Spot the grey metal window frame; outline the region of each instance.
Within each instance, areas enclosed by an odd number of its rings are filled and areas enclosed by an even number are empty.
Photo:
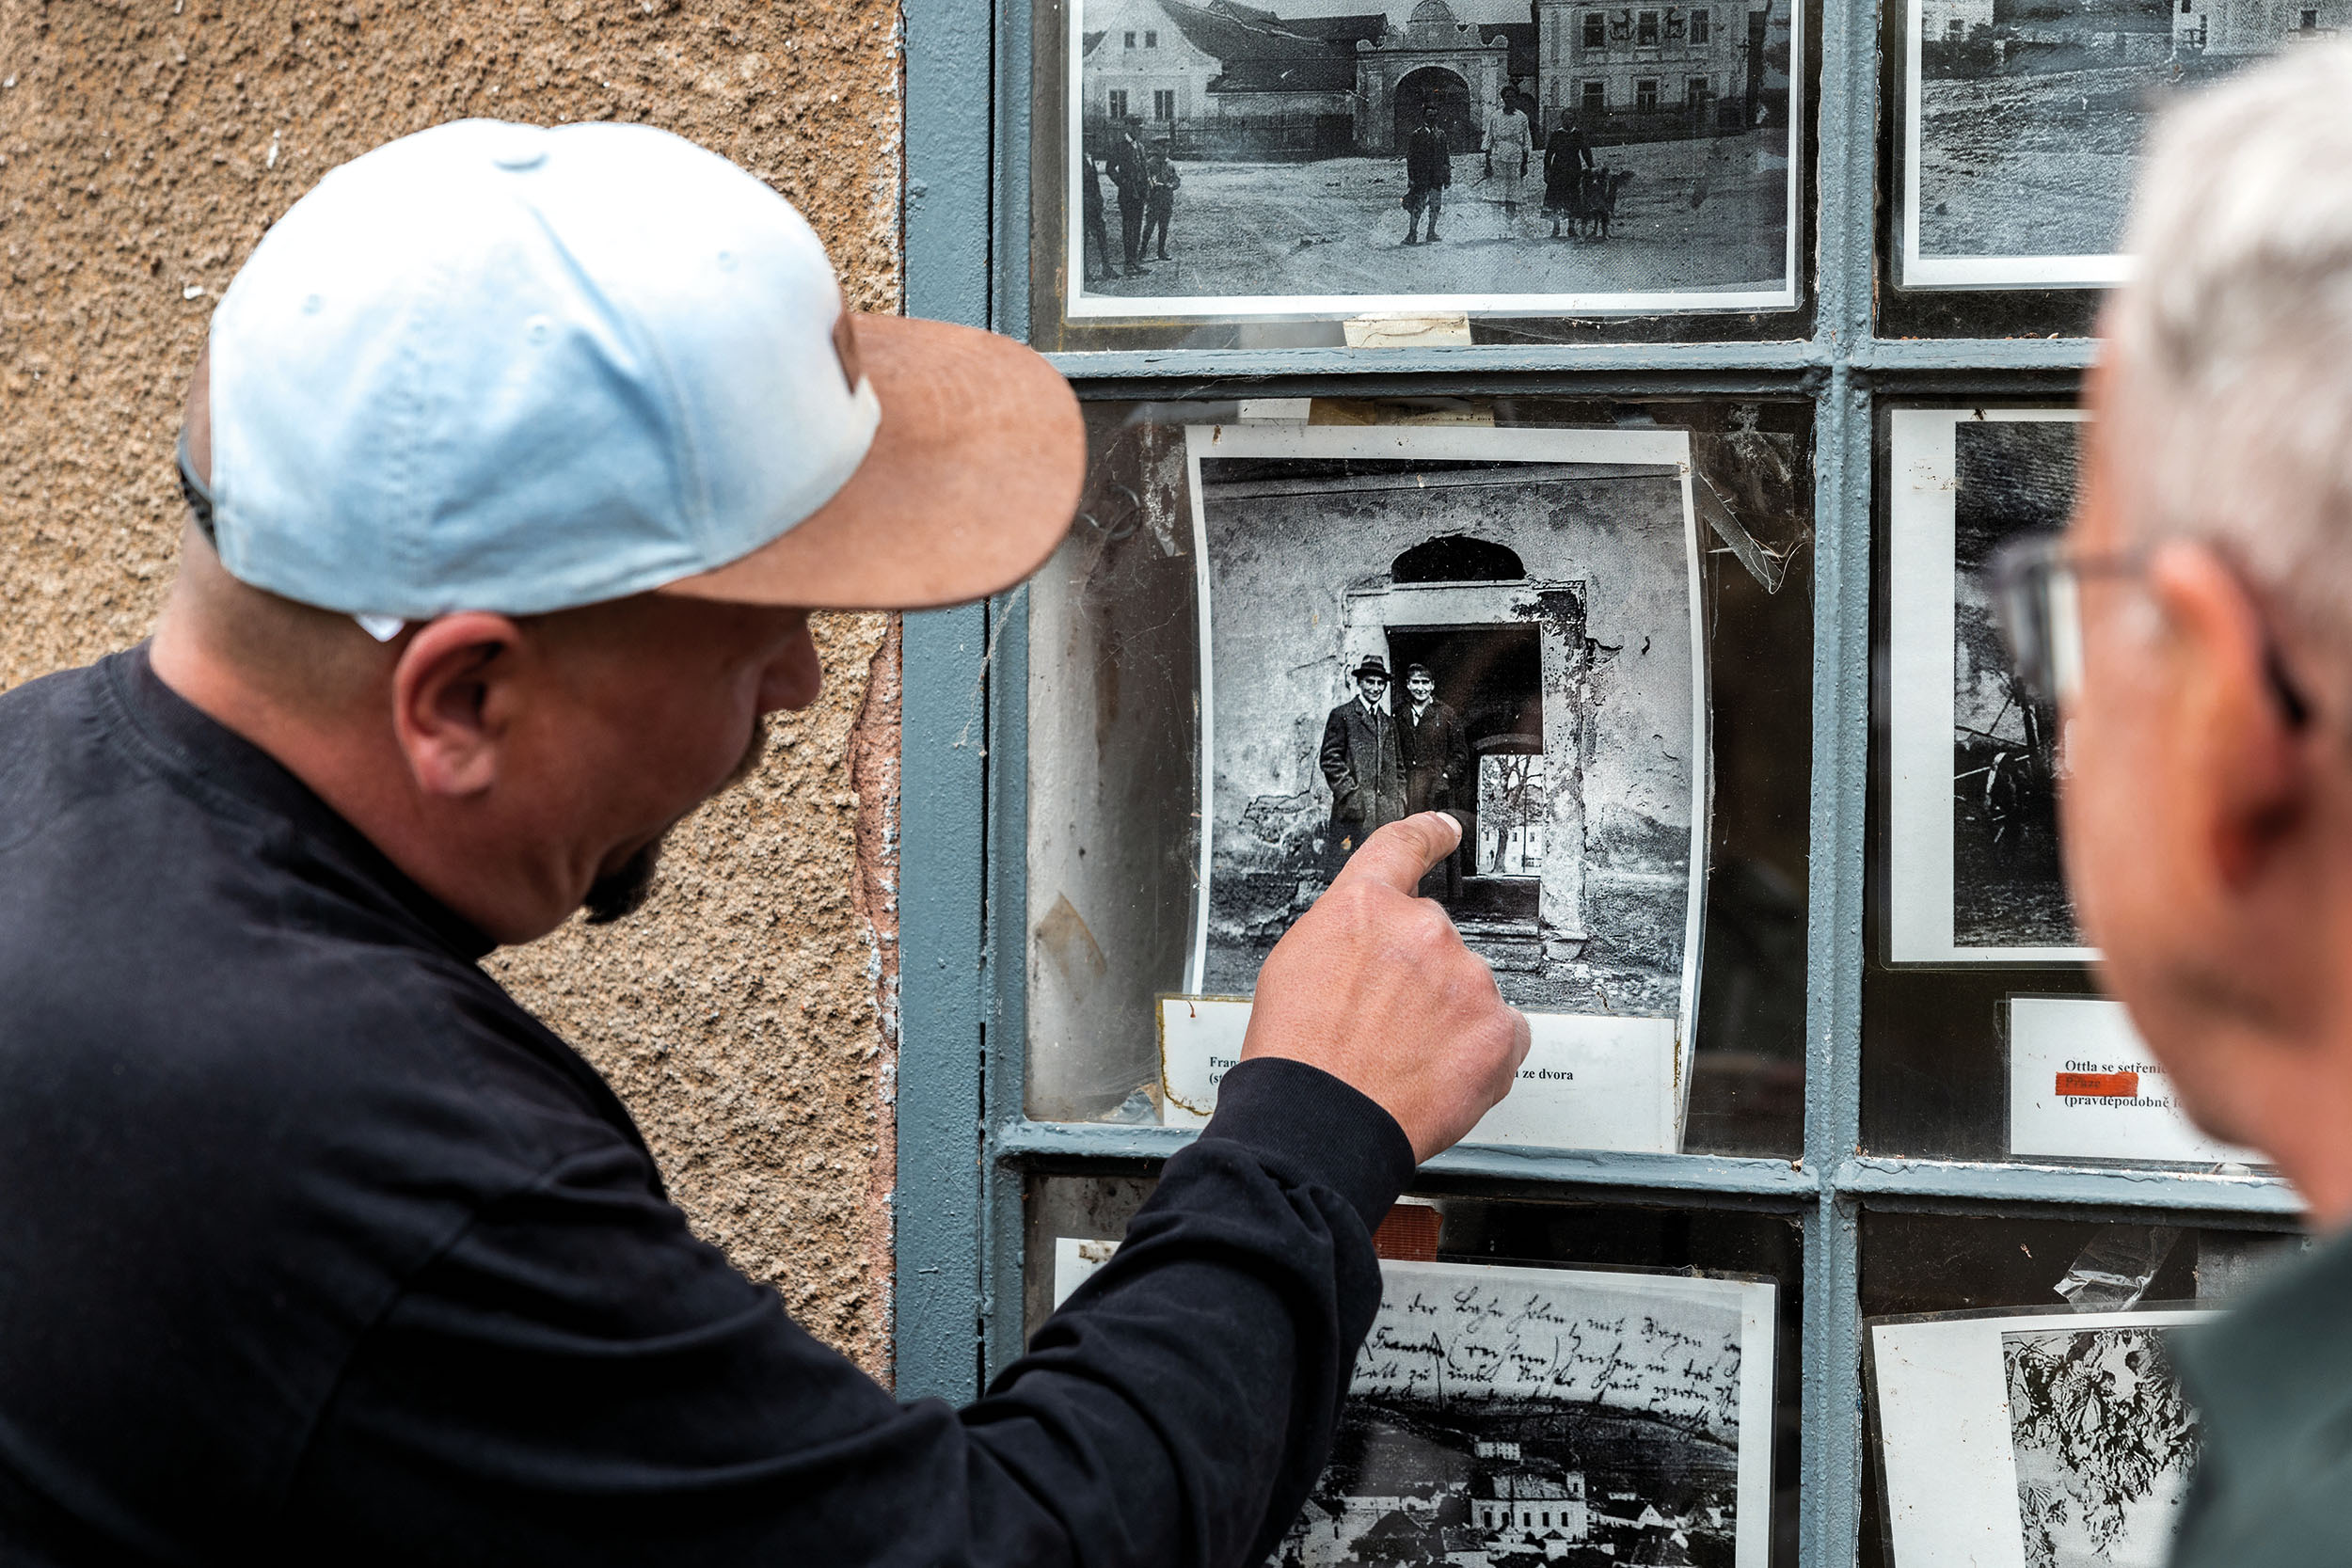
[[[1882,398],[2045,391],[2092,360],[2089,339],[1894,340],[1874,335],[1880,16],[1874,0],[1827,0],[1823,12],[1816,179],[1820,215],[1813,335],[1793,341],[1480,347],[1423,350],[1135,351],[1055,356],[1083,396],[1153,398],[1560,390],[1587,396],[1769,393],[1813,400],[1816,530],[1804,1141],[1803,1160],[1456,1149],[1427,1167],[1428,1186],[1775,1210],[1804,1227],[1800,1561],[1811,1568],[1852,1563],[1858,1546],[1864,1433],[1858,1239],[1864,1209],[2032,1217],[2217,1220],[2278,1227],[2301,1212],[2290,1188],[2270,1178],[1875,1157],[1859,1152],[1874,436]],[[900,811],[900,1030],[897,1101],[895,1360],[899,1396],[970,1401],[1021,1344],[1022,1177],[1030,1170],[1134,1172],[1184,1146],[1184,1130],[1032,1122],[1023,1115],[1026,645],[1024,593],[986,604],[906,617]],[[1028,335],[1030,8],[1026,0],[905,0],[905,305],[907,310]]]

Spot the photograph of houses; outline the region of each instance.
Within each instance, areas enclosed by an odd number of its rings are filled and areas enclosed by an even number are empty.
[[[2102,286],[2123,282],[2122,233],[2135,161],[2153,117],[2173,94],[2206,84],[2300,40],[2336,35],[2352,18],[2351,0],[1910,0],[1903,282],[1907,287]]]
[[[1625,7],[1559,0],[1070,0],[1066,307],[1071,317],[1297,316],[1405,309],[1547,314],[1792,307],[1800,109],[1790,62],[1802,58],[1794,0],[1728,0]]]
[[[1360,1358],[1331,1460],[1275,1560],[1278,1568],[1443,1563],[1452,1568],[1624,1568],[1628,1563],[1759,1568],[1768,1558],[1774,1292],[1772,1282],[1595,1270],[1508,1268],[1384,1261],[1384,1302]]]

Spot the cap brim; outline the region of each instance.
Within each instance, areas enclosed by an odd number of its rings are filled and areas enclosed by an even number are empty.
[[[914,610],[966,602],[1007,589],[1035,572],[1065,535],[1074,515],[1086,467],[1086,433],[1078,404],[1067,382],[1040,354],[999,335],[950,324],[863,314],[856,319],[857,354],[881,406],[880,426],[866,456],[846,485],[821,508],[766,546],[720,567],[666,584],[659,592],[710,599],[829,610]]]

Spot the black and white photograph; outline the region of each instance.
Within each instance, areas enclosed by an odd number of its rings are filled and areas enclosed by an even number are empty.
[[[1708,732],[1687,435],[1675,431],[1264,426],[1196,427],[1189,433],[1202,644],[1201,891],[1188,991],[1247,996],[1265,956],[1371,832],[1415,812],[1441,808],[1465,823],[1462,847],[1425,880],[1470,946],[1492,963],[1506,999],[1535,1013],[1655,1021],[1671,1049],[1694,998],[1704,882]]]
[[[1994,552],[2010,537],[2062,528],[2072,505],[2081,421],[2074,409],[1899,409],[1892,417],[1888,689],[1890,958],[1896,961],[2083,961],[2093,956],[2082,942],[2064,881],[2057,804],[2065,748],[2055,708],[2016,680],[1994,613],[1988,567]]]
[[[2169,1560],[2170,1542],[2198,1451],[2199,1427],[2168,1358],[2161,1332],[2144,1327],[2077,1328],[2071,1326],[2003,1334],[2002,1343],[2026,1568],[2160,1568]]]
[[[1869,1330],[1890,1552],[1895,1568],[2157,1568],[2166,1560],[2198,1453],[2199,1426],[2164,1348],[2169,1333],[2215,1318],[2213,1310],[2159,1308],[2133,1311],[1972,1313],[1874,1323]]]
[[[2321,0],[2315,7],[2251,0],[1908,0],[1905,187],[1902,280],[1906,287],[2081,287],[2119,285],[2130,276],[2122,249],[2126,209],[2138,150],[2156,114],[2175,94],[2209,84],[2300,39],[2335,35],[2352,16],[2352,0]]]
[[[1458,1568],[1620,1568],[1629,1563],[1759,1568],[1769,1560],[1775,1291],[1772,1281],[1592,1270],[1513,1268],[1385,1261],[1383,1303],[1359,1360],[1331,1459],[1274,1562],[1279,1568],[1440,1562]]]
[[[1071,318],[1307,317],[1401,311],[1527,316],[1788,309],[1796,305],[1803,9],[1794,0],[1715,0],[1633,8],[1566,0],[1067,0],[1066,312]]]

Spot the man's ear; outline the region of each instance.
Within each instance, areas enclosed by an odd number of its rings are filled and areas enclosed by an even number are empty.
[[[519,627],[508,617],[482,612],[463,612],[432,619],[409,632],[395,664],[392,686],[394,732],[418,784],[426,793],[453,799],[479,794],[497,783],[503,750],[516,709],[515,688],[525,645]]]
[[[2172,543],[2155,552],[2148,571],[2149,588],[2164,617],[2169,636],[2164,657],[2169,690],[2163,720],[2174,732],[2165,752],[2182,771],[2186,799],[2202,820],[2214,871],[2225,887],[2240,892],[2261,876],[2311,803],[2310,759],[2303,745],[2307,733],[2295,723],[2279,700],[2271,674],[2272,643],[2261,610],[2237,574],[2202,544]]]

